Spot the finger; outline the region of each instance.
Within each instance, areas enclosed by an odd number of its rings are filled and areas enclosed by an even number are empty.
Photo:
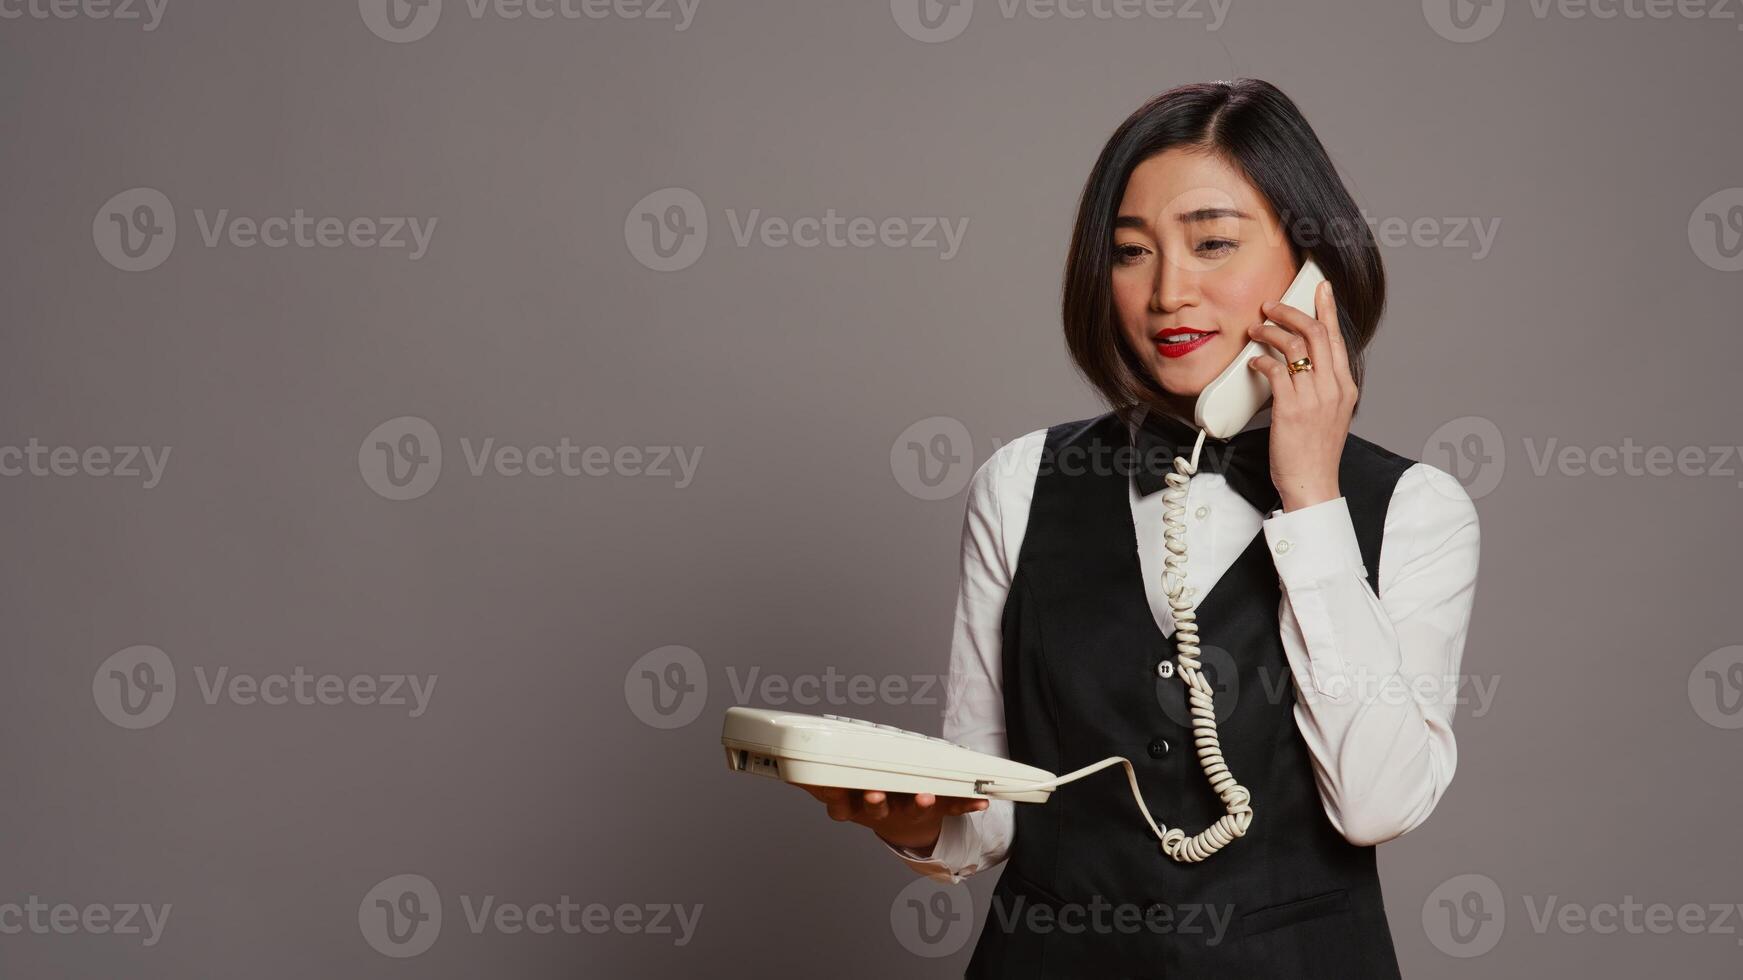
[[[1317,401],[1317,393],[1308,382],[1302,381],[1300,376],[1308,372],[1289,372],[1286,366],[1272,357],[1267,356],[1263,359],[1280,368],[1280,374],[1266,374],[1271,381],[1274,397],[1278,397],[1278,407],[1286,407],[1292,398],[1298,395],[1307,395],[1311,401]],[[1260,325],[1253,328],[1253,337],[1281,351],[1286,361],[1292,362],[1303,357],[1312,357],[1305,339],[1298,334],[1287,331],[1278,326]]]
[[[958,815],[975,812],[987,809],[991,802],[986,800],[963,798],[948,798],[944,804],[945,812],[952,815]]]
[[[857,818],[868,823],[883,820],[889,816],[891,807],[886,794],[880,791],[868,791],[861,795],[862,806]]]
[[[1250,328],[1249,334],[1252,339],[1260,340],[1283,354],[1287,361],[1311,354],[1306,339],[1300,335],[1278,326],[1266,324],[1259,324]]]
[[[1249,359],[1249,368],[1265,375],[1270,383],[1274,400],[1273,411],[1274,415],[1279,415],[1292,407],[1299,396],[1289,378],[1285,365],[1269,355],[1260,355]]]
[[[1332,373],[1339,381],[1340,393],[1347,394],[1353,402],[1356,389],[1350,365],[1347,344],[1341,329],[1341,324],[1334,291],[1328,280],[1320,286],[1317,308],[1318,318],[1327,325],[1329,345],[1332,353]]]
[[[1326,333],[1326,326],[1316,318],[1285,304],[1273,303],[1266,307],[1265,312],[1272,321],[1290,333],[1297,335],[1305,343],[1306,355],[1330,361],[1330,354]]]
[[[1336,403],[1344,386],[1336,367],[1337,353],[1336,338],[1340,337],[1330,282],[1326,280],[1319,283],[1315,290],[1316,332],[1321,342],[1313,351],[1315,369],[1312,373],[1317,390],[1324,401]]]
[[[1265,312],[1274,321],[1299,338],[1302,343],[1291,347],[1288,360],[1294,361],[1305,355],[1317,367],[1331,364],[1333,359],[1325,325],[1313,317],[1286,304],[1273,303],[1267,305]],[[1328,369],[1324,375],[1313,377],[1316,372],[1303,371],[1290,374],[1288,378],[1297,391],[1317,402],[1320,397],[1336,397],[1336,378]]]

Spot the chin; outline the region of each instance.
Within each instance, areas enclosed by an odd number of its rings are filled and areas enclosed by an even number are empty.
[[[1211,371],[1196,366],[1189,368],[1183,366],[1165,365],[1158,376],[1162,389],[1172,395],[1187,399],[1196,398],[1221,370]]]

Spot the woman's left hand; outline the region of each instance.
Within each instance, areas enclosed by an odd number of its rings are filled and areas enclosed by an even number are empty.
[[[1330,283],[1324,281],[1315,292],[1317,319],[1281,303],[1265,303],[1263,313],[1279,325],[1258,324],[1249,329],[1250,336],[1283,352],[1286,362],[1309,356],[1314,369],[1290,374],[1286,363],[1264,355],[1253,358],[1248,366],[1267,375],[1273,391],[1270,440],[1270,471],[1285,511],[1294,511],[1341,496],[1338,477],[1339,464],[1358,396],[1350,371],[1347,352]]]

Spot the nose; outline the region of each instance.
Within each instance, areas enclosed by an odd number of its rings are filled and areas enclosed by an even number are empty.
[[[1165,255],[1157,262],[1151,302],[1152,312],[1171,313],[1184,306],[1195,305],[1198,294],[1197,272],[1178,261]]]

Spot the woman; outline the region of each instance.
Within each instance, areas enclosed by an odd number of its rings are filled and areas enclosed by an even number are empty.
[[[968,975],[995,977],[1398,977],[1373,848],[1422,824],[1451,782],[1457,756],[1451,722],[1478,561],[1478,518],[1453,477],[1350,434],[1366,349],[1384,306],[1384,272],[1366,223],[1296,105],[1272,85],[1251,79],[1176,87],[1139,108],[1110,138],[1084,188],[1064,280],[1063,319],[1072,360],[1113,409],[1099,417],[1038,429],[996,451],[971,482],[943,731],[946,740],[1064,774],[1114,755],[1130,760],[1146,803],[1166,831],[1150,827],[1118,774],[1100,773],[1056,790],[1045,805],[807,787],[837,819],[866,824],[916,871],[949,882],[1006,861]],[[1246,360],[1271,383],[1272,403],[1233,438],[1196,444],[1195,399],[1254,339],[1283,353]],[[1325,273],[1312,314],[1274,304],[1309,258]],[[1215,689],[1194,718],[1186,688]],[[1190,562],[1171,559],[1165,536],[1190,545]]]

